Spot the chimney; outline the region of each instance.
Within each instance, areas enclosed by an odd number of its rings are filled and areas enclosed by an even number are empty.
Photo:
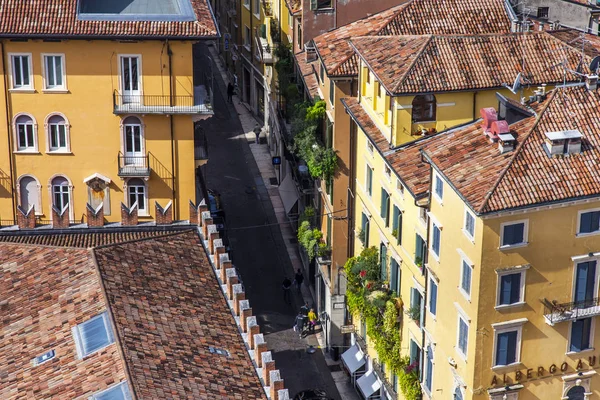
[[[190,199],[189,204],[189,220],[190,224],[199,226],[201,225],[200,216],[200,211],[199,213],[198,208]]]
[[[33,205],[29,207],[28,211],[25,211],[20,204],[17,208],[17,222],[19,229],[34,229],[36,224],[34,207]]]
[[[480,115],[483,120],[483,133],[487,135],[491,128],[493,122],[498,120],[498,118],[496,110],[492,107],[486,107],[488,108],[484,108],[480,109]]]
[[[155,206],[156,222],[157,225],[168,225],[173,223],[172,201],[168,201],[170,202],[164,208],[157,202],[155,202]]]
[[[514,150],[516,141],[515,142],[515,137],[510,133],[503,133],[498,135],[498,147],[500,151],[501,154]]]
[[[52,227],[56,229],[63,229],[68,228],[70,224],[69,217],[69,207],[68,205],[61,211],[55,206],[52,207]]]
[[[491,128],[489,132],[488,133],[488,137],[489,137],[491,141],[496,142],[497,141],[500,134],[506,134],[510,132],[507,121],[503,120],[498,120],[500,121],[496,121],[492,122]]]
[[[134,205],[130,210],[125,204],[121,203],[121,226],[134,226],[138,224],[138,212],[137,205]]]
[[[312,45],[306,44],[305,47],[305,61],[308,63],[312,62],[316,60],[317,60],[316,48]]]
[[[586,88],[591,91],[595,91],[597,89],[598,79],[598,75],[587,75],[586,74],[585,79]]]
[[[88,227],[102,227],[104,224],[104,219],[103,202],[95,209],[88,203],[86,205],[86,211],[87,223]]]

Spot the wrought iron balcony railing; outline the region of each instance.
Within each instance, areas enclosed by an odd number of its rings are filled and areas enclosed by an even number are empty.
[[[544,304],[544,316],[548,324],[552,326],[556,323],[575,320],[577,319],[591,317],[600,315],[600,297],[580,301],[565,303],[559,303],[555,301],[551,301],[545,298],[540,301]]]
[[[212,100],[209,92],[206,91],[205,86],[196,86],[194,95],[176,95],[128,94],[122,93],[117,91],[113,92],[114,114],[164,114],[168,115],[173,114],[189,115],[202,114],[213,114]]]
[[[136,156],[124,155],[119,151],[118,158],[118,177],[136,177],[147,178],[150,176],[149,155],[147,154],[143,156]]]

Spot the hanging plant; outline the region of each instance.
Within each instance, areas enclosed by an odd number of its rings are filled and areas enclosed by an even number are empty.
[[[307,253],[308,256],[311,261],[315,258],[317,251],[317,246],[323,235],[321,231],[315,228],[311,228],[309,221],[303,221],[300,226],[298,230],[298,242]]]

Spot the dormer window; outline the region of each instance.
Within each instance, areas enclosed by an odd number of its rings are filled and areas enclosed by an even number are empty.
[[[544,143],[545,149],[550,156],[578,154],[581,152],[581,140],[583,136],[578,130],[565,130],[567,131],[549,132],[544,133],[546,138]]]
[[[435,96],[431,94],[421,95],[415,97],[412,103],[412,119],[413,123],[422,122],[434,122],[436,119],[436,101]]]

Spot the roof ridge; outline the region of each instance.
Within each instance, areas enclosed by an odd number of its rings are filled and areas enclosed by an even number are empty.
[[[89,248],[87,249],[93,250],[106,248],[115,246],[120,245],[129,244],[143,241],[159,239],[170,236],[181,235],[194,231],[194,228],[190,226],[190,229],[184,229],[180,231],[170,232],[165,230],[165,233],[155,236],[151,236],[112,243],[106,244]]]
[[[415,0],[409,0],[405,3],[398,6],[399,7],[397,11],[389,18],[387,22],[383,24],[381,28],[375,32],[375,36],[376,35],[380,36],[379,33],[388,27],[395,19],[411,5],[414,4]]]
[[[409,72],[410,72],[422,55],[426,47],[428,47],[434,37],[433,33],[428,35],[418,35],[424,37],[428,37],[428,38],[417,53],[415,57],[409,65],[404,75],[400,78],[398,82],[393,89],[394,93],[397,93],[399,87],[403,84],[406,79]]]
[[[514,151],[512,156],[509,162],[503,169],[500,173],[497,179],[491,189],[486,195],[481,205],[477,211],[482,214],[492,196],[500,184],[502,180],[509,170],[513,165],[517,156],[521,153],[522,149],[529,138],[537,127],[540,122],[542,117],[549,106],[556,96],[558,91],[553,91],[550,95],[550,97],[547,102],[544,106],[540,111],[535,122],[530,129],[521,142]]]

